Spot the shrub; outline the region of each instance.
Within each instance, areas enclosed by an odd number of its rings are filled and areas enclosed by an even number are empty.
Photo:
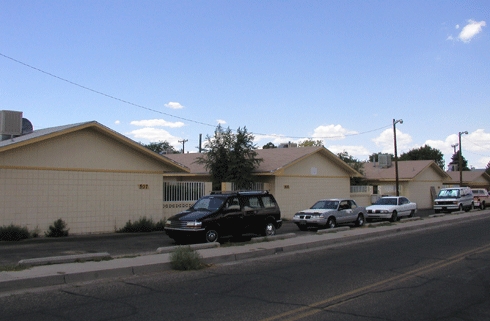
[[[25,227],[15,226],[12,224],[8,226],[4,226],[0,227],[0,241],[18,241],[24,239],[26,239],[30,237],[29,231],[28,231],[27,227]]]
[[[45,236],[48,237],[63,237],[68,236],[68,233],[69,229],[66,229],[67,224],[60,218],[61,219],[56,220],[53,225],[49,226],[49,231],[45,232]]]
[[[132,222],[129,220],[124,227],[116,231],[116,232],[123,233],[146,232],[159,231],[163,231],[164,229],[165,221],[164,219],[159,221],[160,222],[154,223],[151,218],[149,219],[145,217],[141,217],[138,221]]]
[[[190,246],[179,246],[175,251],[170,254],[170,262],[172,269],[177,270],[196,270],[200,269],[204,267],[203,263],[201,262],[201,258],[200,254],[190,248]]]

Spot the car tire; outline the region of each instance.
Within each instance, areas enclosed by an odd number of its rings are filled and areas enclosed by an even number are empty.
[[[329,218],[328,219],[326,225],[327,228],[334,228],[336,227],[336,223],[335,218],[331,217]]]
[[[464,208],[462,204],[460,204],[459,207],[459,211],[462,211],[460,212],[464,211]]]
[[[263,236],[274,236],[276,233],[276,227],[273,222],[269,222],[271,221],[267,222],[266,221],[263,232]]]
[[[473,209],[473,203],[471,203],[471,205],[467,207],[466,207],[464,211],[467,212],[468,212]]]
[[[412,218],[414,215],[415,210],[411,210],[410,214],[407,216],[410,218]]]
[[[360,227],[364,225],[364,220],[365,222],[364,215],[361,213],[360,213],[357,218],[355,224],[355,226]]]
[[[217,242],[219,238],[219,234],[217,229],[213,227],[209,228],[207,228],[205,232],[205,240],[208,244],[209,243]]]
[[[486,206],[485,202],[481,202],[481,210],[483,210],[487,207]]]
[[[398,219],[397,211],[393,211],[392,215],[390,219],[391,222],[395,222],[399,220]]]

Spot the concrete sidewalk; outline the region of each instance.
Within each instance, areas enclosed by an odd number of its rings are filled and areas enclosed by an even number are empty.
[[[333,229],[320,230],[315,234],[290,233],[267,238],[253,238],[254,242],[242,245],[221,247],[219,243],[201,244],[190,245],[201,255],[205,264],[218,264],[291,252],[311,249],[370,238],[390,235],[405,231],[412,231],[472,220],[482,219],[489,216],[490,210],[478,211],[465,212],[457,212],[450,214],[434,215],[424,219],[417,218],[405,219],[393,224],[379,223],[369,223],[365,226],[360,228],[341,227]],[[0,294],[41,287],[61,285],[111,278],[124,277],[154,273],[171,269],[170,264],[170,254],[177,246],[156,249],[157,254],[128,257],[111,258],[109,253],[98,253],[92,254],[95,258],[79,256],[69,256],[35,259],[39,262],[18,262],[31,267],[20,271],[8,271],[0,272]],[[84,261],[88,259],[100,259],[100,261]],[[81,261],[74,263],[63,263],[76,261]]]

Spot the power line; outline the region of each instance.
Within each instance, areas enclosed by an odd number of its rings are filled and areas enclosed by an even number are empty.
[[[150,111],[174,118],[198,124],[211,127],[217,127],[217,125],[210,124],[182,117],[177,116],[157,110],[134,103],[102,92],[80,84],[74,82],[38,68],[28,64],[6,55],[0,52],[0,56],[37,71],[49,76],[70,84],[89,91],[103,96],[138,108],[144,109]],[[348,136],[358,136],[390,127],[391,127],[391,123],[390,125],[367,131],[353,134],[348,134],[324,137],[292,136],[285,135],[271,134],[256,133],[252,132],[252,134],[266,136],[290,138],[295,138],[299,139],[303,138],[320,139],[327,139],[342,138]]]

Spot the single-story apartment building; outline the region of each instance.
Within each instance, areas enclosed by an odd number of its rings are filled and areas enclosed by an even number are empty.
[[[399,193],[417,204],[419,209],[427,209],[432,208],[434,199],[440,189],[450,177],[447,173],[443,170],[432,160],[412,160],[410,161],[398,161]],[[395,164],[390,161],[383,164],[376,162],[368,162],[364,164],[363,169],[364,174],[367,184],[372,185],[374,197],[379,197],[383,195],[396,195],[396,177]]]
[[[162,207],[163,197],[162,176],[167,173],[178,173],[187,174],[191,171],[184,166],[154,152],[126,137],[94,121],[32,131],[20,136],[14,135],[0,142],[0,226],[10,225],[25,226],[31,231],[38,230],[42,235],[54,221],[60,218],[66,222],[70,232],[74,234],[112,232],[123,227],[130,220],[137,220],[142,217],[150,218],[157,222],[165,218]]]
[[[263,160],[253,173],[256,181],[263,184],[263,188],[269,190],[277,200],[284,218],[292,218],[297,211],[308,208],[318,200],[324,198],[335,198],[350,197],[350,178],[363,176],[334,154],[324,147],[295,147],[288,148],[257,149],[257,157]],[[192,153],[185,154],[169,154],[165,156],[184,167],[189,169],[189,173],[167,173],[163,174],[165,182],[192,181],[211,181],[209,174],[203,165],[197,163],[197,158],[206,154]]]

